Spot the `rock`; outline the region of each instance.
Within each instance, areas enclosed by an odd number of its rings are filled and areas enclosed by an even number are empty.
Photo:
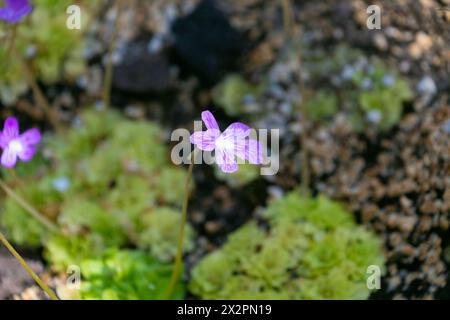
[[[433,45],[433,40],[430,36],[425,33],[421,31],[421,32],[417,33],[415,40],[416,41],[409,45],[409,52],[412,57],[416,59],[419,58],[425,53],[430,50],[430,49]]]
[[[12,298],[14,294],[15,295],[19,294],[29,286],[34,284],[34,281],[15,259],[9,253],[0,246],[0,300]],[[42,263],[37,261],[33,261],[26,259],[27,262],[32,269],[40,275],[44,269]]]
[[[424,76],[419,82],[417,85],[417,89],[421,94],[432,95],[436,93],[437,89],[436,85],[433,79],[429,76]]]
[[[172,31],[174,36],[174,48],[176,55],[180,60],[181,64],[186,66],[200,78],[204,81],[213,83],[219,80],[224,72],[234,68],[235,63],[245,47],[245,42],[243,36],[231,26],[225,14],[221,10],[214,0],[203,0],[192,13],[175,21],[172,27]]]
[[[170,72],[168,60],[162,53],[150,53],[146,43],[129,43],[124,50],[124,57],[118,65],[114,67],[113,78],[113,87],[126,92],[139,94],[160,93],[166,91],[170,85]]]
[[[386,51],[388,47],[388,43],[385,36],[381,33],[376,33],[373,40],[374,40],[374,43],[377,49],[381,51]]]

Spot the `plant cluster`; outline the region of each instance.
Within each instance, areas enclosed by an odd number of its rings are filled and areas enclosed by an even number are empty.
[[[66,8],[74,3],[69,0],[34,0],[33,5],[33,12],[19,25],[4,27],[4,31],[0,30],[0,38],[9,34],[10,41],[2,40],[6,43],[0,47],[0,83],[0,101],[6,105],[13,104],[17,98],[28,89],[28,84],[21,64],[25,61],[29,64],[34,76],[48,85],[59,80],[73,80],[85,71],[85,60],[84,56],[85,42],[81,31],[66,28],[67,13]],[[96,0],[82,3],[89,8],[83,9],[83,24],[89,20],[88,14],[98,1]]]
[[[60,286],[57,291],[63,298],[70,299],[97,300],[101,299],[112,300],[155,300],[164,298],[164,291],[167,287],[169,282],[172,269],[171,265],[164,263],[142,251],[136,250],[122,250],[112,249],[105,252],[99,257],[83,260],[80,265],[82,279],[79,290],[72,290],[66,286]],[[176,300],[184,298],[184,289],[181,283],[178,283],[173,296]]]
[[[35,205],[42,214],[55,223],[60,232],[48,232],[43,225],[32,217],[15,201],[9,197],[5,199],[0,221],[13,242],[33,247],[44,246],[44,254],[54,271],[64,271],[68,265],[78,264],[85,260],[101,256],[106,250],[133,245],[145,251],[160,261],[167,262],[174,258],[178,234],[176,226],[180,219],[179,210],[184,189],[180,181],[184,181],[186,173],[183,169],[172,166],[166,159],[168,152],[163,142],[161,129],[153,123],[126,120],[113,111],[106,112],[90,110],[82,114],[73,128],[62,134],[44,137],[43,155],[25,166],[18,166],[17,172],[22,182],[16,189],[17,193]],[[187,226],[185,251],[191,249],[193,232],[191,227]],[[7,181],[14,184],[15,178],[10,176]]]
[[[318,49],[304,48],[304,72],[307,82],[311,87],[316,85],[322,89],[312,91],[308,89],[304,94],[305,98],[307,117],[312,120],[323,120],[332,119],[338,112],[342,112],[355,130],[360,131],[369,124],[377,126],[381,130],[388,129],[399,122],[403,112],[403,104],[412,98],[412,93],[407,82],[394,70],[377,58],[367,58],[358,50],[349,48],[345,46],[339,46],[332,54]],[[268,106],[267,101],[273,100],[280,112],[292,114],[299,110],[298,105],[302,100],[291,97],[288,83],[294,81],[287,75],[295,71],[288,68],[291,60],[295,59],[295,55],[288,55],[283,65],[275,64],[264,80],[258,85],[250,83],[237,73],[227,77],[215,88],[213,96],[214,102],[224,108],[229,115],[244,115],[254,121],[258,121],[265,116],[267,109],[273,109],[272,102]],[[278,79],[273,75],[284,71],[285,79]]]
[[[303,198],[296,191],[285,197],[270,204],[263,214],[268,223],[268,229],[251,222],[229,236],[228,240],[224,246],[208,255],[193,269],[190,288],[193,293],[204,299],[365,299],[371,294],[366,285],[366,273],[368,265],[378,265],[382,270],[384,262],[380,239],[354,222],[351,214],[338,204],[322,196],[315,198]]]

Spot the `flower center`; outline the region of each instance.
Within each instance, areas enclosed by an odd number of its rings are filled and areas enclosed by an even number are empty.
[[[234,146],[233,139],[225,139],[224,137],[220,136],[216,141],[215,146],[216,144],[216,148],[231,150],[233,150]]]
[[[9,147],[13,152],[17,154],[18,153],[22,152],[24,148],[23,149],[23,145],[19,140],[15,139],[9,143]]]

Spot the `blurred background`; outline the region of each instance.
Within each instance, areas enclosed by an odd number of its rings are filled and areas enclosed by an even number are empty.
[[[224,175],[215,166],[195,165],[186,239],[184,272],[176,293],[176,298],[273,299],[444,299],[450,298],[450,100],[450,0],[406,0],[386,1],[340,0],[307,1],[287,0],[126,0],[104,1],[33,0],[33,11],[14,29],[6,23],[0,24],[0,111],[2,118],[17,115],[23,128],[37,126],[45,133],[39,154],[32,162],[16,167],[17,176],[2,170],[5,181],[58,227],[59,233],[49,232],[7,196],[0,195],[0,227],[30,263],[62,297],[82,299],[159,299],[168,283],[174,257],[186,168],[170,163],[171,132],[179,127],[193,131],[193,123],[205,109],[211,110],[223,129],[232,122],[243,122],[257,129],[278,129],[280,133],[280,171],[274,176],[260,176],[258,166],[242,165],[236,174]],[[0,248],[0,299],[41,299],[45,298],[5,249]],[[382,271],[381,288],[372,290],[366,286],[366,267],[375,263]],[[81,30],[67,28],[67,7],[74,4],[80,6]],[[67,285],[70,267],[79,266],[82,289],[69,289]],[[367,11],[372,4],[380,7],[379,30],[368,27],[377,11]],[[60,131],[46,116],[44,105],[49,104]],[[17,49],[11,55],[10,44]]]

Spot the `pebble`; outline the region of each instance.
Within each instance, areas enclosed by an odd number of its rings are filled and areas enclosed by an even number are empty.
[[[366,117],[369,122],[376,124],[380,122],[382,117],[382,115],[380,111],[378,110],[371,110],[366,113]]]
[[[442,125],[442,130],[443,128],[444,132],[450,134],[450,119],[448,120]]]
[[[429,76],[427,75],[422,78],[417,85],[417,89],[419,92],[420,93],[426,95],[432,95],[436,93],[437,92],[437,88],[435,83],[433,79]]]
[[[382,79],[382,83],[386,86],[390,86],[389,87],[395,84],[395,77],[393,75],[387,74],[388,75],[384,75]]]
[[[380,33],[376,33],[373,40],[374,40],[375,47],[381,51],[386,51],[388,47],[388,43],[385,36],[382,33],[378,32]]]

